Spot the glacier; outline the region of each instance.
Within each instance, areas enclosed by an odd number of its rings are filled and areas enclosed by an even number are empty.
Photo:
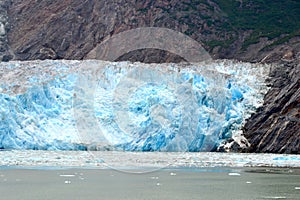
[[[246,119],[262,105],[264,96],[268,90],[265,80],[268,76],[269,65],[253,64],[227,60],[219,60],[201,63],[183,64],[152,64],[121,62],[109,62],[97,60],[76,61],[72,60],[46,60],[44,61],[14,61],[0,64],[0,149],[68,150],[89,150],[154,151],[180,151],[184,152],[213,151],[230,138],[237,140],[243,137],[242,128]]]

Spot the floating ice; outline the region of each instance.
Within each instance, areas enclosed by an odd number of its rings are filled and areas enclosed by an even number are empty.
[[[233,173],[235,172],[231,173],[228,173],[229,176],[240,176],[242,174],[238,173]]]
[[[71,174],[61,174],[60,177],[75,177],[75,175]]]
[[[181,66],[173,64],[154,64],[130,63],[126,62],[116,63],[97,61],[49,61],[14,62],[0,63],[0,149],[38,149],[53,150],[57,149],[68,150],[84,150],[88,148],[101,150],[116,149],[131,151],[211,151],[218,147],[222,141],[242,134],[241,129],[245,121],[263,102],[263,97],[267,90],[265,79],[269,67],[260,65],[229,61],[218,61],[211,63],[202,63],[185,66]]]
[[[295,156],[296,157],[276,157],[272,160],[281,161],[300,161],[300,158]]]

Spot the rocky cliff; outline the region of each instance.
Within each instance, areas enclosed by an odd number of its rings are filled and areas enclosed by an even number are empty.
[[[300,66],[299,61],[282,64],[275,64],[270,74],[269,82],[271,87],[270,91],[266,95],[264,101],[264,106],[259,109],[258,112],[251,117],[245,127],[244,131],[246,136],[251,144],[249,151],[254,152],[267,152],[290,153],[300,153],[300,77]]]
[[[213,58],[222,58],[235,59],[252,62],[260,62],[273,63],[274,66],[270,73],[269,85],[271,88],[265,98],[265,104],[248,121],[244,129],[244,134],[252,145],[247,151],[258,152],[300,153],[300,115],[299,65],[300,59],[300,2],[289,0],[282,3],[275,1],[267,1],[201,0],[197,1],[191,0],[180,1],[176,0],[151,1],[119,0],[110,1],[98,0],[88,0],[84,1],[74,0],[59,1],[55,0],[6,0],[1,2],[0,7],[2,15],[0,17],[0,52],[2,60],[65,59],[85,59],[94,48],[105,40],[120,32],[139,27],[163,27],[184,33],[202,44]],[[183,59],[170,53],[154,49],[131,52],[122,56],[117,60],[125,60],[149,62],[178,62]]]

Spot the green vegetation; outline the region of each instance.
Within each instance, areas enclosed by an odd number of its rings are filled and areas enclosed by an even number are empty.
[[[150,9],[146,7],[147,8],[141,8],[136,11],[142,12],[146,12]]]
[[[216,0],[216,2],[220,7],[227,15],[231,24],[232,28],[239,30],[253,30],[252,34],[247,38],[243,46],[244,49],[251,44],[258,42],[260,37],[268,37],[269,39],[273,39],[283,34],[286,34],[286,36],[276,41],[276,45],[288,41],[292,36],[299,35],[300,25],[300,0],[284,0],[286,1],[278,0],[239,0],[241,1],[233,0]]]
[[[186,24],[190,28],[184,33],[190,36],[194,35],[198,30],[202,30],[201,34],[211,34],[211,30],[210,27],[217,30],[217,34],[221,35],[223,31],[226,32],[226,38],[224,35],[224,40],[216,40],[206,41],[205,44],[212,48],[219,46],[225,48],[230,46],[235,40],[240,31],[249,31],[250,35],[245,40],[242,47],[245,51],[249,45],[257,43],[261,37],[266,37],[270,39],[276,38],[273,43],[266,47],[267,48],[287,42],[294,36],[300,36],[300,0],[218,0],[213,0],[209,2],[206,0],[186,0],[180,2],[173,7],[157,6],[172,19],[176,20],[181,24]],[[203,23],[195,23],[198,19],[205,20],[207,26],[203,31]],[[214,3],[218,5],[222,12],[215,11]],[[141,8],[139,12],[147,12],[149,8]]]
[[[223,41],[217,40],[213,40],[205,42],[204,41],[205,45],[206,45],[212,48],[219,46],[224,47],[222,48],[226,48],[230,46],[230,44],[232,44],[235,40],[237,38],[231,38],[231,39]]]
[[[300,30],[296,31],[291,34],[289,34],[285,36],[280,38],[271,44],[265,47],[264,47],[263,51],[264,50],[268,48],[270,48],[277,45],[282,44],[289,41],[290,38],[291,40],[291,38],[296,36],[300,36]]]

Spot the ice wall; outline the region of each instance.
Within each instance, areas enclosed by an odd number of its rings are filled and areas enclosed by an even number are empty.
[[[268,66],[229,61],[216,61],[209,63],[201,63],[188,65],[131,63],[127,62],[115,63],[96,61],[48,61],[14,62],[0,63],[0,148],[9,149],[70,149],[83,150],[87,148],[138,151],[210,151],[219,146],[221,142],[229,138],[237,138],[242,134],[241,129],[245,121],[263,102],[263,97],[267,90],[265,79],[268,72]]]

